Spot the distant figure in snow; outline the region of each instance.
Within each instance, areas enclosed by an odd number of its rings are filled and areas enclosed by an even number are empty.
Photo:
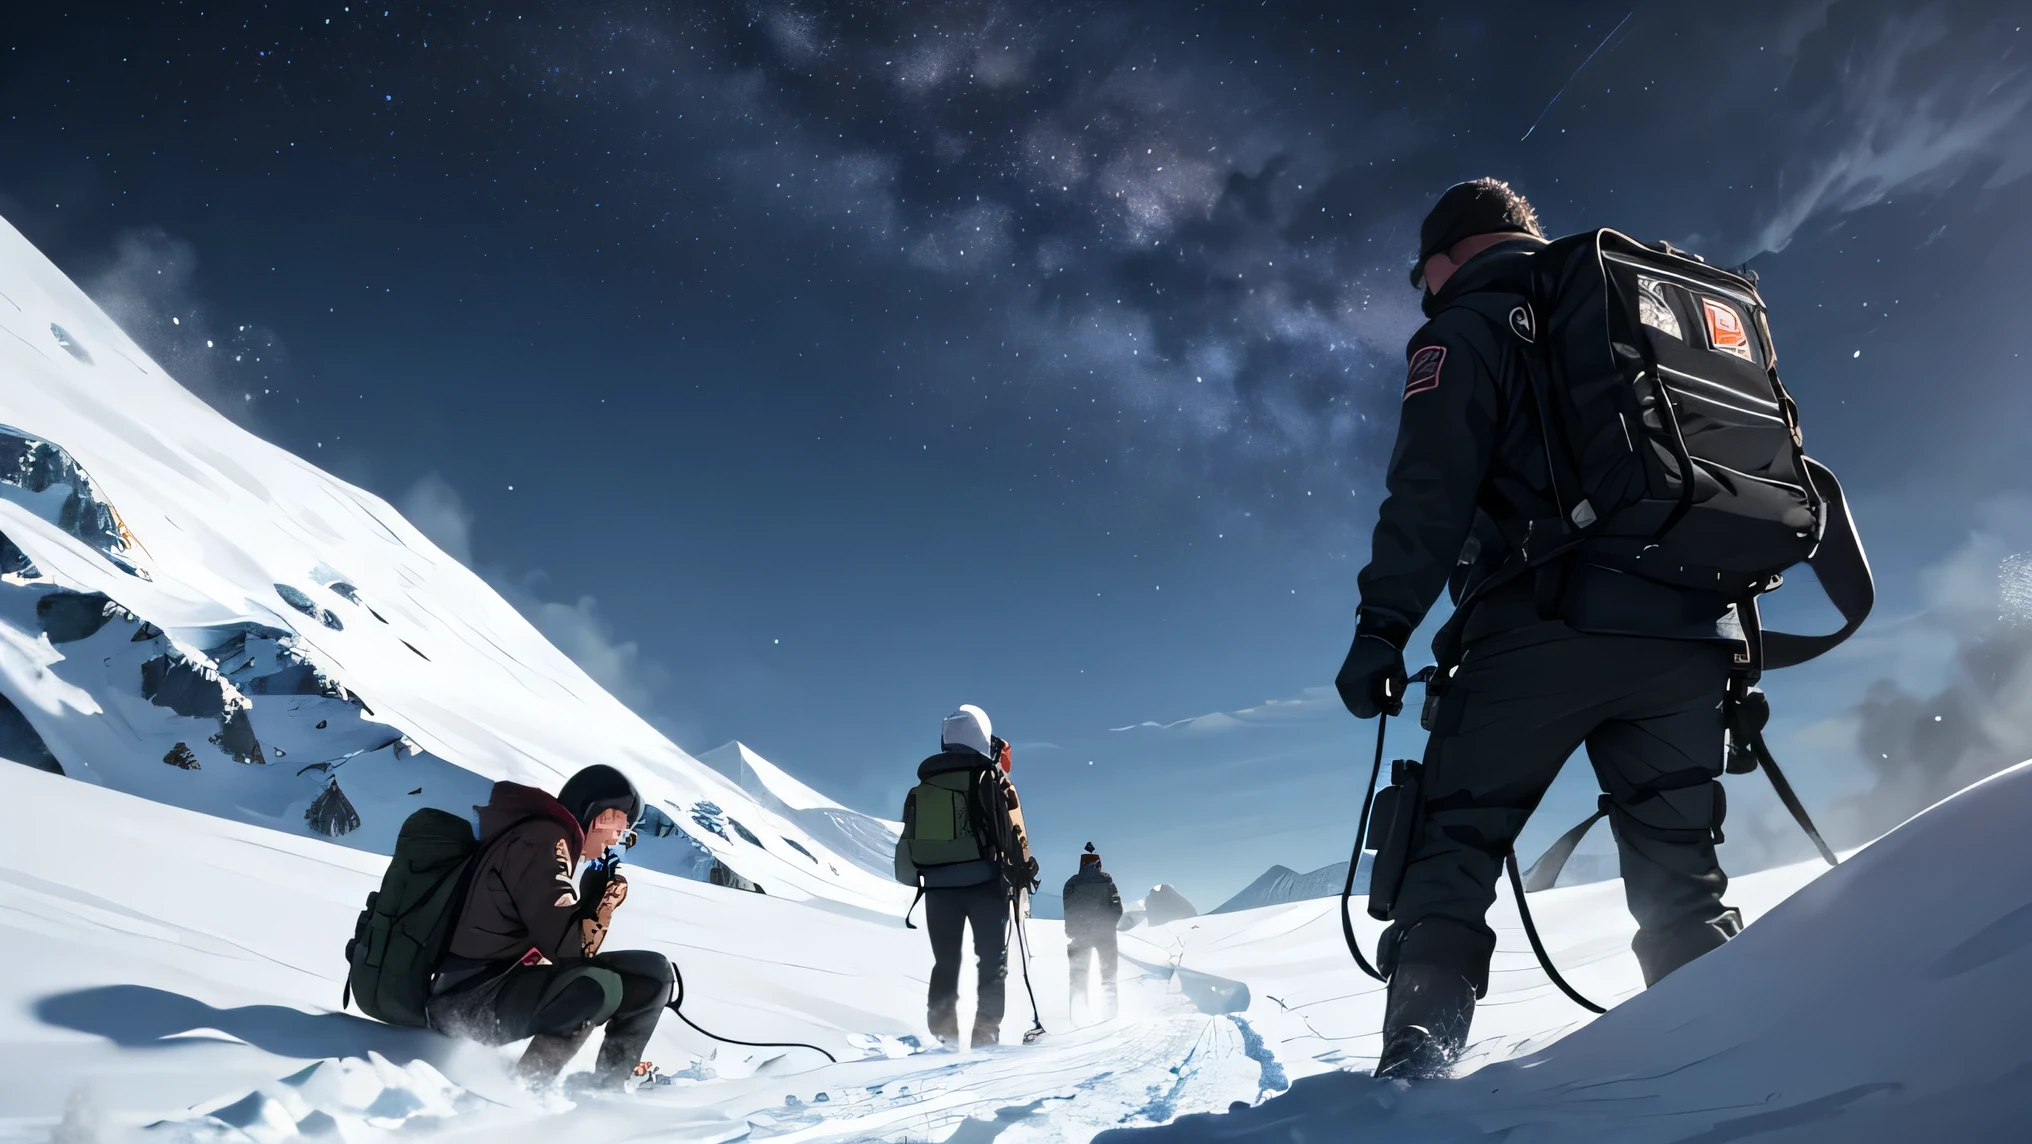
[[[466,902],[437,973],[427,1011],[433,1029],[491,1046],[532,1038],[517,1068],[518,1079],[535,1088],[551,1085],[597,1026],[606,1028],[590,1087],[624,1090],[673,992],[672,968],[665,956],[647,951],[601,952],[613,913],[627,896],[627,883],[610,854],[642,815],[643,801],[629,779],[612,767],[594,764],[570,778],[555,798],[533,787],[499,781],[479,813],[481,849]]]
[[[934,960],[928,995],[929,1030],[947,1046],[959,1042],[958,991],[963,930],[971,927],[978,966],[977,1008],[970,1043],[975,1047],[998,1044],[1004,1010],[1009,926],[1020,910],[1020,897],[1036,887],[1037,864],[1030,854],[1018,797],[1008,775],[1012,765],[1009,744],[992,734],[990,719],[980,708],[969,703],[948,716],[942,724],[941,751],[920,763],[917,784],[906,798],[895,859],[896,879],[920,888]]]
[[[1118,961],[1117,928],[1124,911],[1115,881],[1103,869],[1100,856],[1090,841],[1080,857],[1079,871],[1065,883],[1063,892],[1064,924],[1067,937],[1070,978],[1070,1015],[1076,1025],[1092,1015],[1088,989],[1090,960],[1097,957],[1103,996],[1102,1020],[1112,1019],[1118,1013],[1117,978]]]

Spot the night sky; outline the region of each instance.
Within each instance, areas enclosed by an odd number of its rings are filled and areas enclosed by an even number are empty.
[[[33,4],[0,22],[0,208],[187,386],[253,431],[385,497],[491,581],[593,676],[695,753],[736,737],[846,803],[893,816],[946,711],[979,702],[1008,738],[1050,881],[1093,839],[1133,896],[1162,879],[1210,907],[1277,861],[1305,870],[1344,857],[1374,725],[1354,723],[1325,690],[1347,645],[1418,300],[1405,281],[1420,216],[1449,183],[1490,173],[1514,181],[1556,233],[1606,224],[1758,270],[1809,449],[1845,477],[1882,583],[1870,639],[1770,683],[1798,785],[1819,806],[1870,787],[1852,709],[1879,676],[1931,696],[1971,629],[1939,620],[1943,609],[1984,614],[1998,558],[2032,547],[2024,269],[2032,260],[2032,12],[2004,3],[1557,4],[767,3],[715,5]],[[1768,791],[1739,783],[1727,862],[1749,867],[1779,851]],[[1590,801],[1576,767],[1520,849],[1542,846]]]

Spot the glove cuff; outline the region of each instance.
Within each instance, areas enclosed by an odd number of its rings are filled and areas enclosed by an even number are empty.
[[[1413,631],[1413,626],[1394,614],[1378,609],[1364,606],[1358,610],[1357,638],[1366,637],[1380,639],[1401,652],[1408,642]]]

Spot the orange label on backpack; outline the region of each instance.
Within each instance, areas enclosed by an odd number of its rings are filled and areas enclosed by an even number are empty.
[[[1735,308],[1717,299],[1702,297],[1702,305],[1710,346],[1716,351],[1728,353],[1745,360],[1752,359],[1749,336],[1743,318]]]

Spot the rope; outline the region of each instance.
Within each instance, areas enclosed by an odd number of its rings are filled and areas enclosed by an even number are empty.
[[[1551,981],[1573,1002],[1597,1014],[1606,1013],[1605,1009],[1589,1000],[1572,987],[1558,971],[1544,948],[1527,904],[1521,875],[1513,847],[1505,856],[1507,873],[1519,910],[1525,932],[1535,956]]]
[[[1363,850],[1377,783],[1380,776],[1385,746],[1385,732],[1389,715],[1379,712],[1377,737],[1372,771],[1365,793],[1347,876],[1340,899],[1340,913],[1345,942],[1354,960],[1363,972],[1377,981],[1387,983],[1387,979],[1365,956],[1355,935],[1349,910],[1356,875]]]
[[[765,1048],[772,1047],[809,1049],[826,1057],[829,1062],[837,1064],[837,1058],[829,1052],[817,1046],[799,1042],[753,1042],[721,1036],[703,1028],[686,1016],[681,1009],[685,994],[685,986],[681,972],[673,961],[671,965],[675,986],[675,996],[666,1006],[682,1021],[695,1031],[712,1040],[740,1046]]]

